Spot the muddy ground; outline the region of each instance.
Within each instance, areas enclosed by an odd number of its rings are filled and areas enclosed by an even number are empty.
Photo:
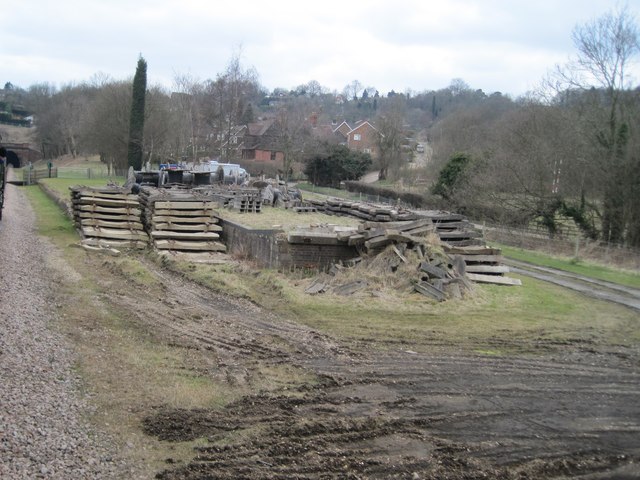
[[[110,301],[138,315],[137,322],[148,326],[174,345],[206,351],[211,358],[209,374],[220,381],[251,386],[261,365],[288,365],[307,370],[315,380],[300,386],[246,396],[221,410],[172,410],[160,407],[148,413],[143,422],[145,433],[171,442],[206,437],[209,445],[195,449],[193,460],[184,464],[168,457],[165,470],[156,475],[162,479],[267,479],[380,478],[439,479],[640,478],[640,355],[637,348],[600,346],[579,341],[562,343],[546,342],[530,346],[536,354],[515,356],[471,355],[435,339],[432,345],[372,341],[344,342],[272,315],[249,302],[220,295],[148,262],[148,269],[161,284],[165,297],[142,303],[140,296],[120,288]]]

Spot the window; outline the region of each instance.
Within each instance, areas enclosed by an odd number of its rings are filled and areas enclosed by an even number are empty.
[[[361,134],[354,134],[353,136],[353,140],[356,141],[361,141]]]
[[[270,159],[273,161],[277,160],[276,159],[276,153],[275,151],[271,151],[270,154]]]

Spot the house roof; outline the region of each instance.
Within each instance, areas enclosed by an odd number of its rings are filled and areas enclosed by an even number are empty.
[[[274,123],[275,119],[271,119],[260,122],[251,123],[247,125],[249,135],[257,136],[261,136],[265,134]]]
[[[350,134],[355,131],[367,126],[377,132],[378,130],[368,121],[358,121],[354,127],[347,133]]]

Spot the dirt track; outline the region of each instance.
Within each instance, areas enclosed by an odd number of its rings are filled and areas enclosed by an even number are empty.
[[[600,280],[585,277],[581,275],[546,267],[542,267],[510,259],[506,262],[512,267],[511,270],[515,273],[521,274],[552,283],[577,291],[589,297],[620,304],[633,309],[640,311],[640,290]]]
[[[640,478],[640,365],[638,351],[619,347],[606,352],[582,343],[538,345],[544,354],[529,358],[458,355],[453,347],[433,346],[433,354],[414,353],[409,345],[368,345],[364,343],[346,345],[305,327],[276,318],[245,301],[221,296],[149,264],[149,270],[161,280],[166,300],[141,306],[139,299],[123,294],[113,299],[124,307],[146,312],[137,319],[163,331],[169,339],[186,347],[196,345],[209,349],[217,364],[212,374],[233,383],[252,383],[256,364],[287,364],[301,367],[317,374],[320,381],[292,390],[246,397],[222,410],[172,411],[161,409],[145,418],[146,433],[171,441],[209,437],[211,446],[198,449],[192,463],[169,468],[158,477],[166,479],[227,478],[542,478],[590,475],[583,478],[610,478],[617,471],[620,478]]]

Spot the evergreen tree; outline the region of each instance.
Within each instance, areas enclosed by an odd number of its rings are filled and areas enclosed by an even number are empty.
[[[140,56],[133,81],[133,87],[130,120],[128,151],[127,155],[128,161],[128,165],[133,167],[136,170],[140,170],[143,162],[143,137],[145,113],[146,77],[147,64],[143,57]]]

